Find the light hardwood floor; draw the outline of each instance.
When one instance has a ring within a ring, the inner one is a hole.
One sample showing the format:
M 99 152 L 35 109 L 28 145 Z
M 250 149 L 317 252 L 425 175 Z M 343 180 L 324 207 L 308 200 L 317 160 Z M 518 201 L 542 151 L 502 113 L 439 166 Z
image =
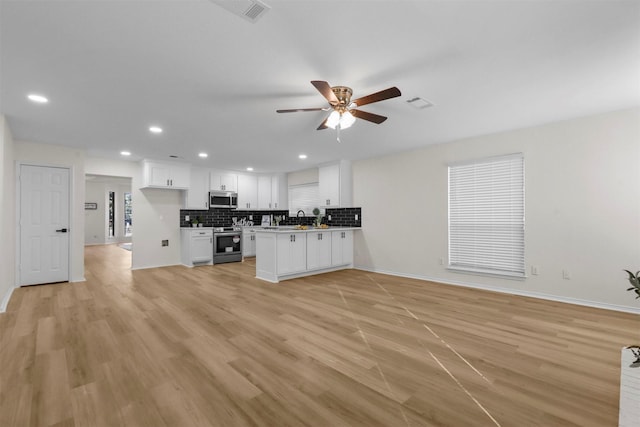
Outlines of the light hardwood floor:
M 255 262 L 188 268 L 180 266 L 130 271 L 130 253 L 114 245 L 86 247 L 86 282 L 17 288 L 0 322 L 0 426 L 506 426 L 617 426 L 620 348 L 640 338 L 639 316 L 350 270 L 272 284 L 254 279 Z

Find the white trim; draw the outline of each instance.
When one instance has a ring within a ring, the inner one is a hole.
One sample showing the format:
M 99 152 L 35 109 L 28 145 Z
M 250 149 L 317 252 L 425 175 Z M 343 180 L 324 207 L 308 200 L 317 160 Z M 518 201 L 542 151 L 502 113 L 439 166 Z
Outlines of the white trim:
M 443 284 L 471 288 L 484 290 L 508 294 L 534 298 L 589 307 L 629 313 L 636 314 L 640 314 L 640 308 L 597 302 L 598 301 L 585 300 L 568 297 L 559 296 L 536 292 L 516 290 L 512 289 L 466 282 L 455 282 L 440 278 L 418 275 L 402 273 L 379 269 L 375 269 L 358 266 L 353 267 L 359 270 L 395 276 L 428 281 Z
M 187 267 L 183 264 L 179 263 L 174 263 L 176 264 L 155 265 L 145 266 L 132 267 L 129 269 L 134 270 L 141 270 L 154 268 L 158 268 L 176 266 L 180 266 Z
M 7 292 L 2 300 L 0 304 L 0 313 L 2 313 L 6 312 L 7 307 L 13 292 L 16 288 L 17 287 L 11 287 Z

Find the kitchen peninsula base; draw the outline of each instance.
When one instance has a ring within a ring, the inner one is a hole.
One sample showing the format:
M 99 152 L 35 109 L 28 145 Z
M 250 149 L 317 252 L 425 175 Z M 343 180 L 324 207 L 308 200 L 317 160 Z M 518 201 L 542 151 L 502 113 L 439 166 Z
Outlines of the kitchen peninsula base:
M 349 268 L 353 268 L 353 233 L 360 228 L 334 227 L 336 228 L 303 230 L 287 229 L 256 230 L 256 277 L 269 282 L 277 283 L 283 280 L 312 275 Z

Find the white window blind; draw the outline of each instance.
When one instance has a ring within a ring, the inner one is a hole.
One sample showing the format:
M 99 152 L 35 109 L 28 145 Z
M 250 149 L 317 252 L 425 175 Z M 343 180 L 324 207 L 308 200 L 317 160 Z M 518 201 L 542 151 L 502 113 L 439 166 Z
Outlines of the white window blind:
M 485 159 L 469 163 L 449 165 L 449 268 L 474 272 L 523 277 L 525 273 L 524 244 L 524 159 L 522 154 L 518 154 L 496 158 Z
M 303 210 L 307 216 L 313 216 L 312 210 L 318 206 L 319 196 L 319 187 L 318 183 L 313 183 L 311 184 L 307 184 L 291 186 L 289 188 L 289 216 L 296 216 L 298 210 Z

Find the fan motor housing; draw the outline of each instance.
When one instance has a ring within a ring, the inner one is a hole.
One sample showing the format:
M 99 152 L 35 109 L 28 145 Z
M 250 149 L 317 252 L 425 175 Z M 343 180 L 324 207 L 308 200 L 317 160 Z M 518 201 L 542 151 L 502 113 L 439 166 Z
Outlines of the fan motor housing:
M 350 99 L 353 93 L 351 88 L 344 86 L 335 86 L 331 88 L 336 97 L 339 101 L 338 106 L 343 107 L 347 107 L 350 103 Z

